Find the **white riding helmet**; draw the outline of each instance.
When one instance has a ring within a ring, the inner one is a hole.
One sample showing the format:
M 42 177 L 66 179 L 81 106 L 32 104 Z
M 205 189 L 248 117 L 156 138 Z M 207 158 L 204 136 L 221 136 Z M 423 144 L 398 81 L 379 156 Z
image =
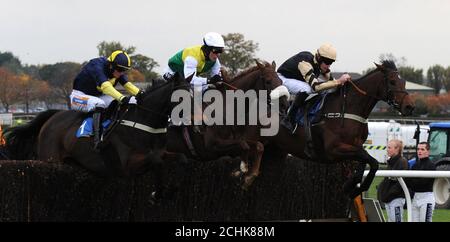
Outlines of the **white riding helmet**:
M 318 50 L 318 54 L 322 57 L 324 57 L 332 60 L 335 61 L 337 55 L 335 47 L 328 43 L 321 45 L 319 49 Z
M 210 32 L 206 34 L 205 35 L 203 39 L 204 44 L 211 47 L 222 48 L 226 47 L 225 46 L 224 40 L 222 36 L 219 34 L 215 32 Z

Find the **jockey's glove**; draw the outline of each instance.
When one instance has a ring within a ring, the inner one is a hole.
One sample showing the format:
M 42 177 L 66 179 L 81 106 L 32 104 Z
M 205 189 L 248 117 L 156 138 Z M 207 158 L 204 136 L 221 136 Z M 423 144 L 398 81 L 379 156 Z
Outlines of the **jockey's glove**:
M 219 82 L 223 82 L 223 78 L 219 75 L 217 74 L 215 75 L 209 79 L 207 80 L 207 84 L 215 84 Z
M 120 102 L 120 105 L 125 105 L 129 103 L 131 96 L 122 96 L 119 102 Z
M 139 91 L 136 95 L 135 97 L 138 105 L 142 104 L 143 99 L 145 95 L 145 92 L 143 91 Z

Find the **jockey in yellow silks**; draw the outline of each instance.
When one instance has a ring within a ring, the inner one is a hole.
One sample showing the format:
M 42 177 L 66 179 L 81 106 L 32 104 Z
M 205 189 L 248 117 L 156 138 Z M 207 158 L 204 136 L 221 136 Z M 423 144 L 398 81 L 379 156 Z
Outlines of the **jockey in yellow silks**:
M 71 104 L 71 109 L 87 112 L 93 111 L 94 141 L 94 146 L 96 149 L 101 141 L 101 115 L 104 110 L 114 99 L 119 101 L 122 105 L 130 102 L 130 96 L 125 96 L 115 89 L 118 82 L 126 89 L 128 93 L 138 98 L 143 95 L 143 92 L 129 81 L 126 72 L 131 69 L 131 60 L 127 53 L 118 49 L 112 53 L 108 58 L 104 57 L 95 58 L 91 60 L 84 66 L 76 77 L 73 84 L 73 90 L 70 96 Z

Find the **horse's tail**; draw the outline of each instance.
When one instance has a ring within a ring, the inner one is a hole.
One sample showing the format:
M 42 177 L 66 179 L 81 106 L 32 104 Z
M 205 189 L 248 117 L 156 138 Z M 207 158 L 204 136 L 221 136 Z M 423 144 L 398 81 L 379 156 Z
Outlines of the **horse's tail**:
M 37 143 L 37 139 L 40 131 L 45 122 L 49 119 L 55 114 L 62 110 L 47 110 L 37 115 L 34 119 L 27 123 L 25 125 L 7 128 L 4 133 L 4 136 L 6 140 L 5 147 L 6 152 L 9 159 L 18 160 L 25 160 L 36 159 L 37 157 L 36 147 Z

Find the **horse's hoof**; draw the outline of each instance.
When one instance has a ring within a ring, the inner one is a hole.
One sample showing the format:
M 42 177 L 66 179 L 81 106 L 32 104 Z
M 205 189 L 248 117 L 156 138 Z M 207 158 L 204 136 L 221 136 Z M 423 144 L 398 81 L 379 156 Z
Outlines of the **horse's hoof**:
M 250 187 L 253 183 L 256 177 L 257 176 L 252 175 L 250 176 L 246 176 L 244 177 L 244 181 L 241 187 L 242 187 L 243 190 L 248 191 Z
M 150 196 L 149 201 L 148 201 L 152 206 L 157 205 L 160 200 L 158 197 L 159 197 L 157 193 L 155 192 L 157 191 L 153 191 Z
M 243 173 L 247 173 L 248 171 L 248 164 L 246 162 L 242 161 L 241 161 L 240 165 L 240 169 L 242 172 Z

